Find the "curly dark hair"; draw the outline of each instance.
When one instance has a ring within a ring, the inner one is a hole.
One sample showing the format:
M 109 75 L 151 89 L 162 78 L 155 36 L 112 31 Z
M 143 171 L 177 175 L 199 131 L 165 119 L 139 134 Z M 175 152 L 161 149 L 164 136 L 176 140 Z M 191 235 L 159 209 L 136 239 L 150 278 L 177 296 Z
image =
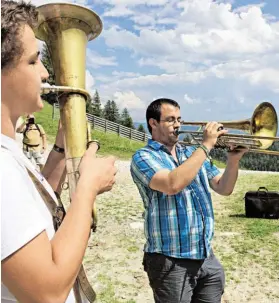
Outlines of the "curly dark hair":
M 25 3 L 24 1 L 19 2 L 7 0 L 1 0 L 1 70 L 6 67 L 12 66 L 18 62 L 21 57 L 23 53 L 23 47 L 21 42 L 19 38 L 21 34 L 24 25 L 28 25 L 33 29 L 38 20 L 38 13 L 35 6 L 29 3 Z
M 149 123 L 149 119 L 153 118 L 154 119 L 158 122 L 160 121 L 161 115 L 161 108 L 162 104 L 169 104 L 180 109 L 180 108 L 179 104 L 175 101 L 171 99 L 165 98 L 159 98 L 161 99 L 154 100 L 148 107 L 146 111 L 146 120 L 148 129 L 151 134 L 152 134 L 152 129 Z

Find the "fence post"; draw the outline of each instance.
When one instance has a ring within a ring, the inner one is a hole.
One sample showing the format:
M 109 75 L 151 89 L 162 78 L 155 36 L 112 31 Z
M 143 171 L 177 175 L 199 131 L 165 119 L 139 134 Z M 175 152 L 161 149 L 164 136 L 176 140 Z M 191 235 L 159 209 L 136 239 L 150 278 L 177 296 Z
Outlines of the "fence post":
M 147 141 L 148 139 L 147 135 L 148 134 L 144 133 L 144 141 Z
M 105 120 L 105 132 L 107 132 L 107 120 Z
M 118 128 L 118 136 L 120 136 L 121 130 L 121 125 L 119 123 Z
M 92 124 L 91 122 L 92 126 L 92 129 L 96 128 L 95 127 L 95 116 L 93 114 L 92 116 L 93 120 L 92 118 Z
M 130 128 L 130 139 L 132 139 L 132 128 Z

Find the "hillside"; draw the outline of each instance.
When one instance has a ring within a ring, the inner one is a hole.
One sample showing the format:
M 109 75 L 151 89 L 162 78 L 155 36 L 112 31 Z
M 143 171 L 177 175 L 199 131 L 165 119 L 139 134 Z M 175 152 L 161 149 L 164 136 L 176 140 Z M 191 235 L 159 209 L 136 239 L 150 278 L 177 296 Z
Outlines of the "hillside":
M 92 138 L 99 140 L 101 144 L 101 148 L 98 154 L 102 155 L 106 155 L 110 154 L 115 156 L 120 159 L 130 159 L 135 152 L 137 150 L 145 145 L 145 143 L 134 141 L 124 138 L 120 137 L 116 134 L 112 133 L 106 133 L 101 131 L 93 130 L 92 133 Z M 52 106 L 47 103 L 45 103 L 44 109 L 40 112 L 35 114 L 37 123 L 42 124 L 47 134 L 47 139 L 50 144 L 54 141 L 58 123 L 58 120 L 52 120 Z

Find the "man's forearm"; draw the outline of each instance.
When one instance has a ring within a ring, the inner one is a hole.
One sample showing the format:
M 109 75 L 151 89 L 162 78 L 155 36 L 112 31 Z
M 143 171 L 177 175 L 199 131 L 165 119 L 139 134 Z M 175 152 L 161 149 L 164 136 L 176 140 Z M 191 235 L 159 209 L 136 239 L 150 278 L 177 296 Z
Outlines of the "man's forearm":
M 45 150 L 47 148 L 47 144 L 46 135 L 43 135 L 42 138 L 42 145 Z
M 52 150 L 49 155 L 45 165 L 43 168 L 42 173 L 43 177 L 44 176 L 55 192 L 61 193 L 61 189 L 60 185 L 64 182 L 65 176 L 65 155 Z
M 191 155 L 192 156 L 188 159 L 181 165 L 177 168 L 170 172 L 169 177 L 170 182 L 171 186 L 174 190 L 175 193 L 181 191 L 185 186 L 189 185 L 196 176 L 197 175 L 199 170 L 206 159 L 206 155 L 204 151 L 200 148 L 199 148 Z
M 93 201 L 96 197 L 97 191 L 94 195 L 86 193 L 89 192 L 79 184 L 75 193 L 73 194 L 71 203 L 64 220 L 51 242 L 53 261 L 56 265 L 59 272 L 63 273 L 63 277 L 61 277 L 60 284 L 61 288 L 69 291 L 78 273 L 85 251 L 88 241 L 92 217 Z
M 215 188 L 215 191 L 218 193 L 222 195 L 229 195 L 232 193 L 236 183 L 238 175 L 239 161 L 232 161 L 228 160 L 226 168 L 223 174 L 218 183 L 217 188 Z

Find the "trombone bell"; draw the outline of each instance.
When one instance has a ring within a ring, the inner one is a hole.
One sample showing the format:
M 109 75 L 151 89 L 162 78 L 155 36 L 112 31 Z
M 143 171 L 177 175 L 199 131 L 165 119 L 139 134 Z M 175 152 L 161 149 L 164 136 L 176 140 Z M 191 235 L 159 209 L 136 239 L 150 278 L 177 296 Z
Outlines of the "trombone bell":
M 226 134 L 218 138 L 217 142 L 216 147 L 227 148 L 232 144 L 239 146 L 247 147 L 251 152 L 267 153 L 270 151 L 264 151 L 272 145 L 274 141 L 279 141 L 279 137 L 276 137 L 277 132 L 278 128 L 278 120 L 277 115 L 275 109 L 271 103 L 267 102 L 263 102 L 256 107 L 253 114 L 251 119 L 232 121 L 227 121 L 219 122 L 226 128 L 242 130 L 249 132 L 249 135 L 231 134 Z M 202 141 L 202 132 L 180 131 L 177 133 L 187 133 L 192 135 L 193 140 L 193 144 L 189 145 L 200 144 Z M 205 126 L 208 122 L 203 121 L 201 122 L 188 122 L 182 121 L 180 125 L 190 125 Z

